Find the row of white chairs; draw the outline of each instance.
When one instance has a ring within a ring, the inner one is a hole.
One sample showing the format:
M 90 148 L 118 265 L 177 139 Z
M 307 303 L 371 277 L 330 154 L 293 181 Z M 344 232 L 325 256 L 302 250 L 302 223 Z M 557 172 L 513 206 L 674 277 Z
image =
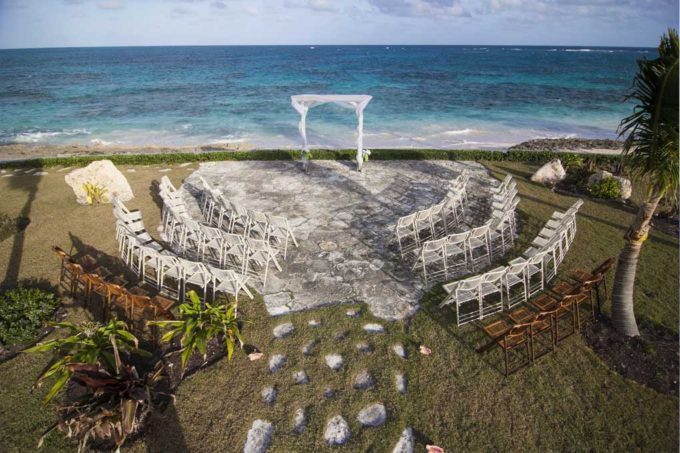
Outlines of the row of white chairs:
M 116 236 L 121 257 L 129 268 L 133 270 L 143 282 L 153 287 L 160 293 L 182 300 L 186 297 L 188 289 L 194 289 L 204 301 L 211 293 L 213 301 L 221 293 L 232 295 L 237 301 L 239 293 L 244 292 L 251 300 L 253 296 L 247 287 L 249 277 L 227 269 L 222 269 L 185 259 L 175 255 L 172 251 L 166 249 L 152 238 L 145 228 L 140 211 L 129 211 L 124 204 L 117 199 L 112 200 L 114 215 L 116 219 Z
M 395 226 L 395 233 L 402 258 L 407 254 L 421 247 L 423 242 L 432 239 L 437 239 L 448 235 L 450 230 L 458 226 L 465 216 L 468 204 L 467 187 L 470 175 L 466 169 L 449 184 L 448 193 L 441 202 L 427 208 L 399 218 Z
M 287 248 L 290 240 L 296 248 L 298 243 L 286 217 L 269 214 L 254 210 L 247 209 L 235 201 L 227 199 L 221 191 L 211 186 L 204 178 L 199 177 L 203 188 L 200 195 L 201 212 L 206 222 L 229 233 L 240 233 L 244 236 L 264 240 L 272 246 L 283 250 L 284 260 L 287 255 Z
M 514 246 L 514 239 L 516 228 L 515 212 L 519 201 L 514 183 L 509 179 L 503 181 L 493 195 L 494 210 L 490 219 L 482 225 L 463 232 L 448 235 L 444 238 L 425 241 L 422 246 L 411 269 L 421 271 L 427 284 L 431 280 L 449 279 L 481 268 L 490 265 L 493 259 L 504 254 Z
M 443 285 L 447 295 L 440 306 L 455 305 L 458 326 L 484 318 L 527 301 L 531 297 L 544 290 L 548 282 L 557 275 L 557 271 L 574 239 L 576 232 L 576 215 L 583 201 L 578 199 L 566 212 L 555 212 L 528 249 L 524 251 L 523 256 L 510 261 L 508 266 L 498 267 L 483 274 Z
M 281 250 L 271 247 L 268 241 L 238 234 L 228 233 L 222 230 L 194 220 L 191 216 L 182 196 L 165 176 L 160 182 L 159 191 L 163 204 L 163 229 L 166 239 L 173 249 L 177 251 L 186 258 L 211 264 L 220 268 L 228 268 L 236 271 L 243 275 L 260 275 L 265 286 L 271 264 L 279 271 L 283 270 L 277 258 Z

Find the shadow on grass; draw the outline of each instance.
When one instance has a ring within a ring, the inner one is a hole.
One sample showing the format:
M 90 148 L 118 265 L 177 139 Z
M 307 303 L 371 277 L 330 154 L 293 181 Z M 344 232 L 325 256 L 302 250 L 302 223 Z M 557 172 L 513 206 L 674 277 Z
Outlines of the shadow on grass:
M 36 198 L 41 177 L 34 176 L 33 173 L 38 173 L 42 171 L 42 167 L 38 166 L 31 174 L 17 175 L 12 176 L 10 182 L 10 189 L 20 191 L 26 192 L 27 198 L 18 216 L 21 219 L 25 219 L 24 222 L 30 222 L 30 216 L 33 203 Z M 24 227 L 13 236 L 13 242 L 9 259 L 3 281 L 0 284 L 0 288 L 12 287 L 16 285 L 19 275 L 24 252 L 24 245 L 26 238 L 27 231 Z
M 154 414 L 153 418 L 144 438 L 147 453 L 162 453 L 185 452 L 189 451 L 185 438 L 183 434 L 183 430 L 174 403 L 170 403 L 163 412 Z

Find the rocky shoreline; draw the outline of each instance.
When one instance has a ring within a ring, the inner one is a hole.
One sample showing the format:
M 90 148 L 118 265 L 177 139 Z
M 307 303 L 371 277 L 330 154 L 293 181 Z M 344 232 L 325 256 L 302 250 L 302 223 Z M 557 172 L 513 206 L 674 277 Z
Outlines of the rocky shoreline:
M 250 144 L 211 144 L 199 146 L 168 146 L 102 145 L 68 144 L 59 145 L 49 144 L 15 144 L 0 144 L 0 161 L 25 160 L 34 158 L 82 156 L 102 156 L 120 154 L 161 154 L 184 153 L 196 153 L 220 151 L 247 151 L 255 149 Z M 559 138 L 557 139 L 537 139 L 526 141 L 508 148 L 508 151 L 543 151 L 589 153 L 619 154 L 622 149 L 623 142 L 615 140 L 601 139 L 567 138 Z
M 562 138 L 555 139 L 537 139 L 526 141 L 508 148 L 508 151 L 529 151 L 576 152 L 581 152 L 607 150 L 610 152 L 621 152 L 623 145 L 622 141 L 607 139 Z

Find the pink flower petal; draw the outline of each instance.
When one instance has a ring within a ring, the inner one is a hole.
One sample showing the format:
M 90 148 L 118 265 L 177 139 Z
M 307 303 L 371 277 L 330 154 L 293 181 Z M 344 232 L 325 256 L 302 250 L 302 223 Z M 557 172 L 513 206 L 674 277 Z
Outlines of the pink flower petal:
M 430 453 L 445 453 L 443 449 L 440 447 L 432 445 L 426 445 L 427 452 Z
M 261 359 L 264 355 L 263 353 L 259 352 L 255 352 L 250 354 L 249 353 L 248 357 L 250 361 L 255 361 Z
M 431 349 L 423 345 L 421 345 L 419 349 L 419 352 L 424 355 L 429 355 L 432 353 Z

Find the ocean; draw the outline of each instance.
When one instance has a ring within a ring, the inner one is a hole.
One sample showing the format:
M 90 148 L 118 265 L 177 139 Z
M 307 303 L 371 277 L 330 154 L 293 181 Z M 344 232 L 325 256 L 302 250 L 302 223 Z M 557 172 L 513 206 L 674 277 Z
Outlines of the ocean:
M 615 138 L 618 122 L 631 112 L 632 104 L 623 101 L 636 71 L 636 59 L 656 57 L 656 49 L 641 48 L 472 46 L 389 46 L 234 46 L 90 48 L 0 50 L 0 143 L 151 145 L 191 146 L 212 143 L 248 144 L 260 148 L 295 148 L 299 146 L 298 115 L 289 103 L 291 94 L 370 94 L 374 98 L 365 110 L 365 147 L 409 147 L 501 149 L 528 139 L 566 137 Z M 311 109 L 307 121 L 310 146 L 341 148 L 354 146 L 356 121 L 353 112 L 329 104 Z

